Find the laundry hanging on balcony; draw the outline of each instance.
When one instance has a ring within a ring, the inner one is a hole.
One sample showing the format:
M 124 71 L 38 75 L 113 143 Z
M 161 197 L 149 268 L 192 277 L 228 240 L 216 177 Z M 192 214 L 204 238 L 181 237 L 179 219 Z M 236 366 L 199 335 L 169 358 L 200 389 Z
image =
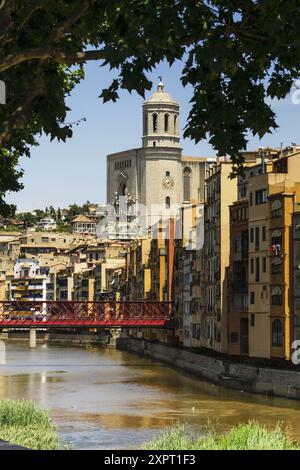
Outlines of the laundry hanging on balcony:
M 281 245 L 279 244 L 274 244 L 270 246 L 268 252 L 277 255 L 281 252 Z

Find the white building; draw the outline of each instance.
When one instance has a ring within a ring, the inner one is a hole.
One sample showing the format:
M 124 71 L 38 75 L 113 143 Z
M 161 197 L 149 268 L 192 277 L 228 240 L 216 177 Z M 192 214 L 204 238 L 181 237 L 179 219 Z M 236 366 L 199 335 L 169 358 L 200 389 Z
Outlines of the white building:
M 57 225 L 54 219 L 49 217 L 48 217 L 41 219 L 37 224 L 38 228 L 44 230 L 55 230 L 57 226 Z
M 177 206 L 196 204 L 204 201 L 204 192 L 205 170 L 209 159 L 205 157 L 191 157 L 183 156 L 180 144 L 179 105 L 165 90 L 164 85 L 161 80 L 156 91 L 143 105 L 143 126 L 142 147 L 131 149 L 116 153 L 107 156 L 107 203 L 116 208 L 117 213 L 122 200 L 127 200 L 127 211 L 124 219 L 124 209 L 122 221 L 117 219 L 119 226 L 128 222 L 132 222 L 131 227 L 135 224 L 144 224 L 143 215 L 137 207 L 138 203 L 146 207 L 148 216 L 147 221 L 147 226 L 153 225 L 157 221 L 159 206 L 167 211 L 171 208 L 173 212 Z
M 96 221 L 84 215 L 78 215 L 76 218 L 71 221 L 72 229 L 72 233 L 90 235 L 95 235 L 96 233 Z
M 47 284 L 49 281 L 49 268 L 42 268 L 37 260 L 29 259 L 18 259 L 15 264 L 14 269 L 14 276 L 9 283 L 9 300 L 36 301 L 45 301 L 47 298 Z

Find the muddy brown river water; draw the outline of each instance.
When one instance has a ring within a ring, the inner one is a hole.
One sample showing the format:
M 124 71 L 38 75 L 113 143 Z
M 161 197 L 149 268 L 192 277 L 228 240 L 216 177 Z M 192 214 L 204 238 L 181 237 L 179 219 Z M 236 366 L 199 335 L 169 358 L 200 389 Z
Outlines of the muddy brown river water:
M 206 382 L 186 376 L 160 363 L 131 354 L 110 349 L 67 347 L 42 344 L 32 351 L 26 342 L 8 342 L 6 346 L 5 362 L 1 353 L 0 359 L 0 398 L 30 399 L 48 410 L 57 425 L 63 441 L 77 449 L 112 449 L 139 448 L 143 442 L 150 440 L 166 426 L 178 422 L 186 423 L 198 435 L 208 419 L 218 420 L 218 428 L 223 431 L 239 423 L 255 419 L 260 422 L 270 425 L 279 421 L 290 427 L 292 435 L 300 442 L 300 402 L 284 399 L 252 395 L 243 392 L 226 390 Z

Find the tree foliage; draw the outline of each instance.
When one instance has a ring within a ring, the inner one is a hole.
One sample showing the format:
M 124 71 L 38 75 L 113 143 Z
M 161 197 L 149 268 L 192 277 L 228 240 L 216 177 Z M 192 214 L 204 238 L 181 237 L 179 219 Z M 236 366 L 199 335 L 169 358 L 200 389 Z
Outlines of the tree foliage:
M 0 0 L 0 78 L 5 81 L 7 88 L 7 105 L 0 107 L 0 174 L 9 161 L 9 172 L 0 181 L 0 203 L 3 209 L 5 191 L 20 190 L 19 178 L 22 172 L 17 168 L 18 155 L 29 155 L 31 146 L 36 144 L 36 136 L 43 132 L 51 137 L 64 140 L 72 135 L 72 126 L 66 123 L 66 97 L 84 76 L 83 65 L 90 60 L 96 60 L 116 70 L 118 75 L 107 89 L 98 90 L 103 101 L 118 99 L 118 89 L 135 90 L 142 95 L 152 87 L 147 75 L 163 58 L 171 64 L 177 59 L 185 61 L 181 82 L 194 88 L 185 135 L 197 141 L 207 137 L 218 153 L 231 155 L 236 172 L 242 163 L 239 151 L 246 147 L 248 132 L 261 137 L 276 127 L 276 116 L 265 98 L 285 98 L 300 71 L 299 0 L 193 0 Z
M 34 225 L 36 224 L 38 219 L 37 218 L 35 215 L 29 212 L 23 212 L 25 213 L 20 213 L 16 215 L 16 218 L 18 221 L 23 223 L 24 228 L 36 226 Z

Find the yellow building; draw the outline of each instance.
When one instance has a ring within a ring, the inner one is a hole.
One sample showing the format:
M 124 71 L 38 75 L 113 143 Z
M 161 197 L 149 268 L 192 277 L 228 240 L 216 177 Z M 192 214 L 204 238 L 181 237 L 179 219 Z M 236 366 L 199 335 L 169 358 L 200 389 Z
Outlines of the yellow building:
M 73 271 L 72 267 L 66 267 L 56 273 L 56 278 L 55 282 L 56 294 L 55 296 L 57 301 L 71 301 L 73 296 L 73 288 L 74 284 Z
M 7 284 L 5 276 L 1 275 L 0 278 L 0 301 L 2 301 L 7 300 L 8 290 Z
M 71 234 L 67 233 L 47 232 L 31 232 L 29 231 L 20 237 L 20 252 L 22 257 L 31 259 L 42 255 L 44 258 L 53 256 L 54 255 L 58 257 L 65 254 L 69 250 L 81 244 L 91 242 L 94 238 L 94 236 L 90 234 L 83 234 L 75 233 Z
M 228 298 L 228 281 L 226 268 L 229 266 L 230 244 L 230 228 L 229 207 L 237 198 L 237 186 L 236 181 L 229 178 L 232 171 L 232 165 L 231 161 L 219 160 L 214 167 L 209 168 L 206 182 L 207 190 L 205 208 L 205 233 L 204 262 L 205 278 L 203 288 L 203 303 L 206 305 L 202 315 L 201 324 L 202 346 L 212 349 L 219 352 L 227 352 L 228 346 L 227 326 Z
M 95 291 L 95 269 L 86 269 L 79 273 L 74 273 L 73 291 L 72 295 L 73 301 L 94 301 Z
M 249 336 L 249 355 L 254 357 L 290 359 L 291 351 L 291 344 L 292 300 L 291 296 L 292 288 L 291 278 L 292 272 L 290 268 L 292 254 L 291 239 L 292 215 L 295 202 L 300 201 L 300 167 L 299 163 L 300 153 L 300 148 L 288 148 L 279 157 L 272 162 L 272 166 L 262 170 L 261 174 L 253 175 L 249 180 L 249 315 L 250 319 Z

